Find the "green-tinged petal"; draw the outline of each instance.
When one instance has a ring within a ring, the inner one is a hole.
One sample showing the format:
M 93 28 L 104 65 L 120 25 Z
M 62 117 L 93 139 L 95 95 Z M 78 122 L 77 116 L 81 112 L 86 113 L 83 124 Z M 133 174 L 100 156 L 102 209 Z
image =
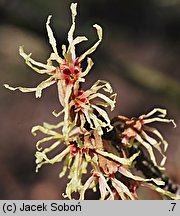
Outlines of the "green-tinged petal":
M 30 59 L 31 53 L 28 55 L 25 53 L 22 46 L 20 46 L 19 49 L 19 53 L 25 60 L 26 64 L 30 67 L 35 71 L 41 74 L 49 73 L 55 70 L 56 68 L 54 66 L 50 65 L 47 64 L 47 65 L 36 61 L 31 58 Z M 40 69 L 33 66 L 34 65 L 40 67 L 40 68 L 44 68 L 45 69 Z
M 70 199 L 71 199 L 71 195 L 74 191 L 75 192 L 79 191 L 82 186 L 81 180 L 82 178 L 82 166 L 81 168 L 82 162 L 82 156 L 79 152 L 74 159 L 73 165 L 71 166 L 70 171 L 68 178 L 72 179 L 71 180 L 67 185 L 66 190 L 66 196 Z
M 174 194 L 168 191 L 164 190 L 161 188 L 154 185 L 150 183 L 144 183 L 141 185 L 149 188 L 155 191 L 156 191 L 161 194 L 165 196 L 167 196 L 171 198 L 172 199 L 176 200 L 180 200 L 180 195 Z
M 130 158 L 121 158 L 111 153 L 106 152 L 96 149 L 95 151 L 99 154 L 112 160 L 121 164 L 131 166 L 131 165 L 134 160 L 139 154 L 140 152 L 137 153 L 132 155 Z
M 86 190 L 90 188 L 90 186 L 94 180 L 94 176 L 91 176 L 85 183 L 81 189 L 80 190 L 80 200 L 84 200 L 84 197 Z
M 48 31 L 49 43 L 50 43 L 52 47 L 56 57 L 56 61 L 60 63 L 63 63 L 63 59 L 59 57 L 56 45 L 56 41 L 54 37 L 53 32 L 51 29 L 49 23 L 50 25 L 50 20 L 52 16 L 51 14 L 50 17 L 49 15 L 46 23 L 47 33 Z
M 166 140 L 164 140 L 163 136 L 161 134 L 156 128 L 150 127 L 146 125 L 144 125 L 144 130 L 148 131 L 156 135 L 160 140 L 163 144 L 164 146 L 164 151 L 165 153 L 168 147 L 168 144 Z
M 93 122 L 94 126 L 92 129 L 95 129 L 98 133 L 99 135 L 103 135 L 103 132 L 102 127 L 105 127 L 106 125 L 106 123 L 102 122 L 95 114 L 91 113 L 89 113 L 89 115 Z
M 108 103 L 109 105 L 110 107 L 111 105 L 111 112 L 115 107 L 115 101 L 112 100 L 106 96 L 100 93 L 96 93 L 92 95 L 89 97 L 89 100 L 93 99 L 97 97 L 101 98 L 102 99 Z
M 161 166 L 165 166 L 164 165 L 167 157 L 163 154 L 160 144 L 161 146 L 161 142 L 158 143 L 155 139 L 151 137 L 143 131 L 142 130 L 141 136 L 142 134 L 142 137 L 146 140 L 156 149 L 157 149 L 162 156 L 163 158 L 161 162 Z
M 46 155 L 47 154 L 45 154 L 42 152 L 36 152 L 35 156 L 36 158 L 36 162 L 37 166 L 36 167 L 36 172 L 38 172 L 39 168 L 41 168 L 43 164 L 48 163 L 47 161 L 49 160 Z
M 61 135 L 55 131 L 52 130 L 44 127 L 42 126 L 38 126 L 40 125 L 32 127 L 31 132 L 35 137 L 37 135 L 36 131 L 40 131 L 45 134 L 55 136 L 59 135 L 60 137 Z
M 95 82 L 91 88 L 94 92 L 96 92 L 100 89 L 103 88 L 103 90 L 109 93 L 112 93 L 113 91 L 111 86 L 110 83 L 104 80 L 99 80 Z
M 60 172 L 59 177 L 61 178 L 65 175 L 68 168 L 70 168 L 70 165 L 72 161 L 72 157 L 71 154 L 68 154 L 65 159 L 63 165 L 63 170 Z
M 158 167 L 154 153 L 152 147 L 149 143 L 145 141 L 137 134 L 136 136 L 136 140 L 142 144 L 147 150 L 154 165 Z
M 13 91 L 18 90 L 22 92 L 35 92 L 37 88 L 32 88 L 18 87 L 12 87 L 7 84 L 4 84 L 4 87 L 8 89 Z
M 107 111 L 105 111 L 101 108 L 97 107 L 96 105 L 92 105 L 93 108 L 96 109 L 99 114 L 103 117 L 106 122 L 107 122 L 106 127 L 108 127 L 110 128 L 106 130 L 109 131 L 113 129 L 113 127 L 111 125 L 110 119 L 109 118 L 106 112 Z
M 144 118 L 143 123 L 146 124 L 154 122 L 158 122 L 171 123 L 175 126 L 174 127 L 175 129 L 176 125 L 173 119 L 164 119 L 156 117 L 149 119 L 145 119 Z
M 91 128 L 92 128 L 93 130 L 94 126 L 89 114 L 89 110 L 87 109 L 85 109 L 83 113 L 84 113 L 85 116 L 88 123 L 89 123 L 90 127 Z
M 59 139 L 58 141 L 57 141 L 54 143 L 49 147 L 44 149 L 43 152 L 46 153 L 47 153 L 53 150 L 62 143 L 61 142 Z
M 155 108 L 147 114 L 145 114 L 139 117 L 142 118 L 143 118 L 144 125 L 145 124 L 146 124 L 157 121 L 162 122 L 170 123 L 171 121 L 173 124 L 175 128 L 176 126 L 176 125 L 173 119 L 164 119 L 167 114 L 167 111 L 165 109 Z M 156 117 L 148 119 L 144 119 L 144 118 L 148 118 L 156 113 L 161 113 L 157 115 L 159 117 Z
M 70 129 L 69 125 L 71 124 L 70 120 L 69 109 L 69 99 L 72 92 L 72 87 L 74 86 L 68 85 L 66 89 L 64 101 L 64 125 L 62 130 L 63 134 L 64 135 L 66 140 L 68 140 Z
M 48 123 L 44 122 L 43 125 L 43 127 L 48 129 L 50 129 L 48 130 L 57 129 L 63 126 L 64 123 L 63 122 L 59 122 L 59 123 L 55 125 Z
M 36 143 L 36 147 L 38 151 L 41 151 L 42 149 L 42 147 L 39 147 L 40 144 L 46 142 L 51 141 L 49 140 L 58 139 L 53 136 L 49 136 L 51 137 L 46 137 L 40 140 Z
M 145 119 L 146 118 L 147 118 L 151 116 L 156 113 L 161 113 L 157 115 L 159 116 L 158 117 L 164 118 L 167 114 L 167 111 L 164 109 L 159 108 L 155 108 L 147 114 L 143 115 Z
M 95 28 L 96 28 L 99 40 L 88 50 L 86 52 L 80 56 L 79 60 L 80 62 L 88 55 L 89 55 L 94 52 L 100 43 L 102 39 L 102 28 L 98 25 L 96 24 L 92 26 Z
M 141 178 L 143 177 L 135 176 L 130 172 L 121 166 L 121 167 L 118 168 L 118 171 L 125 176 L 132 179 L 136 181 L 145 182 L 149 182 L 153 181 L 155 184 L 160 185 L 165 185 L 165 182 L 162 181 L 158 179 L 153 178 L 147 179 Z
M 57 113 L 56 113 L 55 109 L 52 113 L 55 117 L 58 117 L 64 113 L 64 108 L 63 110 Z M 64 123 L 63 122 L 63 124 L 64 124 Z
M 121 182 L 114 178 L 111 178 L 112 184 L 115 189 L 116 189 L 122 200 L 126 200 L 127 199 L 125 195 L 123 194 L 125 194 L 132 200 L 134 200 L 134 198 L 130 191 L 129 191 L 128 187 Z
M 65 198 L 69 198 L 71 200 L 72 199 L 71 195 L 73 192 L 77 192 L 82 186 L 81 181 L 80 179 L 76 180 L 78 179 L 75 180 L 73 177 L 73 180 L 72 178 L 68 184 L 67 183 L 66 189 L 66 193 Z
M 42 165 L 49 163 L 49 164 L 53 164 L 57 162 L 59 162 L 70 152 L 70 148 L 68 146 L 66 149 L 61 152 L 61 153 L 57 155 L 53 158 L 52 159 L 48 159 L 48 158 L 44 152 L 45 151 L 40 152 L 36 152 L 35 156 L 36 156 L 37 159 L 36 160 L 37 165 L 36 170 L 37 173 L 38 171 L 38 169 L 42 167 Z M 46 152 L 48 151 L 47 149 Z

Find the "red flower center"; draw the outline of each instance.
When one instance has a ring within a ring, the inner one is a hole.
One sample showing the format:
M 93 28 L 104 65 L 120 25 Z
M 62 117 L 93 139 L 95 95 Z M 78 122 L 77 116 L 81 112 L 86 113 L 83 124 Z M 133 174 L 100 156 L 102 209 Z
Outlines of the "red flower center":
M 83 95 L 84 91 L 83 90 L 79 90 L 77 94 L 78 95 L 74 95 L 73 93 L 72 98 L 72 99 L 74 102 L 75 109 L 82 108 L 82 104 L 87 104 L 88 102 L 88 98 L 84 96 Z
M 70 153 L 71 155 L 76 156 L 78 152 L 81 152 L 81 150 L 79 147 L 78 148 L 76 143 L 73 143 L 69 146 L 71 146 L 70 149 Z
M 65 63 L 60 65 L 60 69 L 62 73 L 62 79 L 64 79 L 66 84 L 67 85 L 71 84 L 73 85 L 78 79 L 80 74 L 81 68 L 80 69 L 80 64 L 76 59 L 74 63 L 66 63 L 65 59 L 64 61 L 64 62 Z

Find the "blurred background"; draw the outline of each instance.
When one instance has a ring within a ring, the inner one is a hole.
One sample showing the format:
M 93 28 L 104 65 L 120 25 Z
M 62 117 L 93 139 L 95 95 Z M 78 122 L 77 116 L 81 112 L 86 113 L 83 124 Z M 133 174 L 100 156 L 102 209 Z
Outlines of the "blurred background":
M 178 126 L 175 130 L 172 125 L 162 123 L 157 126 L 169 143 L 168 158 L 166 165 L 166 173 L 175 182 L 180 183 L 180 95 L 180 0 L 85 0 L 78 0 L 78 14 L 76 22 L 76 35 L 84 35 L 88 37 L 89 41 L 78 46 L 78 54 L 82 53 L 98 39 L 92 25 L 96 23 L 100 24 L 104 31 L 103 41 L 96 52 L 92 56 L 95 65 L 86 79 L 87 81 L 85 89 L 98 79 L 108 80 L 112 84 L 114 91 L 118 93 L 116 110 L 109 115 L 112 117 L 120 114 L 130 117 L 146 113 L 156 107 L 166 108 L 168 112 L 168 118 L 174 118 Z M 45 63 L 51 51 L 46 31 L 45 24 L 49 14 L 53 15 L 51 25 L 58 43 L 58 49 L 61 54 L 61 44 L 67 44 L 67 33 L 71 25 L 70 0 L 53 0 L 49 1 L 39 0 L 0 0 L 0 120 L 0 199 L 62 199 L 61 195 L 64 191 L 67 178 L 59 179 L 58 175 L 62 167 L 61 163 L 51 166 L 47 165 L 40 169 L 39 173 L 35 174 L 35 144 L 39 137 L 33 137 L 30 132 L 32 126 L 46 122 L 54 123 L 58 121 L 50 114 L 54 109 L 59 110 L 56 85 L 51 87 L 44 91 L 41 99 L 36 99 L 33 93 L 12 92 L 4 88 L 2 84 L 7 83 L 12 86 L 19 86 L 32 87 L 37 85 L 44 77 L 36 73 L 26 66 L 24 61 L 18 54 L 19 45 L 24 45 L 26 53 L 33 52 L 33 58 Z M 140 193 L 140 199 L 158 199 L 157 194 L 147 191 Z M 87 198 L 92 199 L 97 198 L 90 192 Z

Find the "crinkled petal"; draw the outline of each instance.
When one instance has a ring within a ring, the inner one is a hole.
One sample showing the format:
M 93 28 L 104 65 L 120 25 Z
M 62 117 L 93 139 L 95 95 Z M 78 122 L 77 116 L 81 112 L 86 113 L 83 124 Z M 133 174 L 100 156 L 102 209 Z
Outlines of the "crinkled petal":
M 28 55 L 25 53 L 22 46 L 20 46 L 19 49 L 19 53 L 25 60 L 26 64 L 30 67 L 35 71 L 41 74 L 49 73 L 55 70 L 56 68 L 54 66 L 50 65 L 47 64 L 47 65 L 36 61 L 34 60 L 30 57 L 31 55 L 31 53 Z M 37 66 L 41 68 L 45 68 L 44 69 L 40 69 L 36 67 L 33 66 L 33 65 Z
M 115 101 L 110 99 L 110 98 L 100 93 L 96 93 L 92 95 L 89 97 L 89 100 L 93 99 L 97 97 L 101 98 L 102 99 L 109 104 L 110 107 L 111 105 L 111 112 L 115 107 Z
M 99 199 L 104 200 L 108 193 L 106 192 L 108 191 L 110 193 L 112 200 L 114 197 L 114 196 L 112 192 L 112 191 L 107 183 L 107 181 L 103 174 L 99 172 L 98 174 L 99 176 L 99 184 L 101 184 L 101 187 L 98 189 L 102 190 L 100 191 L 101 195 L 101 198 Z M 106 190 L 107 188 L 107 191 Z
M 94 150 L 99 154 L 110 159 L 124 165 L 132 166 L 131 165 L 134 160 L 139 154 L 140 152 L 134 154 L 129 158 L 122 158 L 115 155 L 111 153 L 106 152 L 98 150 L 99 149 Z
M 57 162 L 59 162 L 70 152 L 70 148 L 68 146 L 66 149 L 61 152 L 61 153 L 57 155 L 53 158 L 52 159 L 48 159 L 45 153 L 44 154 L 44 150 L 43 152 L 36 152 L 36 154 L 35 155 L 37 159 L 36 160 L 37 165 L 36 170 L 37 173 L 38 171 L 38 169 L 42 167 L 41 166 L 48 163 L 53 164 Z
M 132 179 L 136 181 L 145 182 L 153 181 L 155 184 L 159 185 L 163 185 L 166 183 L 158 179 L 153 178 L 147 179 L 137 176 L 135 176 L 130 172 L 121 166 L 121 167 L 118 168 L 118 171 L 125 176 Z
M 69 126 L 71 122 L 70 123 L 69 109 L 70 111 L 69 106 L 69 99 L 72 92 L 72 86 L 70 85 L 68 86 L 67 86 L 65 94 L 64 103 L 64 125 L 62 130 L 63 134 L 64 135 L 66 139 L 68 139 L 70 130 L 68 129 L 70 129 Z
M 68 168 L 70 168 L 70 165 L 72 161 L 72 155 L 71 154 L 67 154 L 63 164 L 63 168 L 59 175 L 60 179 L 61 178 L 65 175 Z
M 64 113 L 64 109 L 59 112 L 57 113 L 55 110 L 51 113 L 56 117 L 58 117 Z M 63 122 L 63 124 L 64 124 L 64 123 Z
M 62 136 L 62 135 L 58 133 L 57 132 L 45 127 L 39 125 L 37 126 L 32 127 L 31 132 L 35 137 L 37 135 L 36 131 L 40 131 L 45 134 L 59 137 L 60 139 Z
M 148 118 L 156 113 L 160 113 L 156 116 L 163 118 L 167 115 L 167 111 L 168 110 L 159 108 L 155 108 L 147 114 L 142 115 L 144 119 L 145 118 Z
M 71 7 L 72 19 L 72 25 L 68 33 L 68 37 L 69 47 L 67 52 L 65 56 L 67 61 L 71 62 L 75 60 L 76 56 L 75 51 L 75 47 L 73 43 L 73 36 L 75 29 L 75 18 L 77 14 L 77 3 L 72 3 L 70 9 Z
M 146 125 L 143 126 L 144 130 L 148 131 L 156 135 L 164 145 L 164 151 L 165 153 L 168 147 L 168 144 L 166 140 L 164 140 L 163 136 L 161 134 L 156 128 L 150 127 Z
M 46 153 L 47 153 L 53 150 L 58 146 L 61 144 L 61 140 L 59 140 L 57 141 L 51 145 L 51 146 L 44 149 L 43 152 Z
M 156 117 L 149 119 L 145 119 L 144 118 L 143 123 L 146 124 L 154 122 L 161 122 L 168 123 L 172 122 L 175 128 L 176 126 L 176 125 L 173 119 L 164 119 Z
M 49 23 L 50 25 L 50 20 L 52 16 L 51 14 L 50 17 L 49 15 L 46 23 L 47 33 L 48 31 L 49 42 L 51 45 L 53 49 L 55 56 L 55 60 L 60 63 L 63 63 L 63 59 L 59 57 L 61 56 L 58 55 L 58 53 L 56 45 L 56 41 L 54 37 L 53 32 L 51 29 Z
M 42 149 L 42 147 L 39 147 L 39 145 L 45 142 L 47 142 L 54 139 L 58 139 L 53 136 L 49 136 L 51 137 L 46 137 L 40 140 L 36 143 L 36 147 L 38 151 L 41 151 Z
M 103 90 L 109 93 L 112 93 L 113 91 L 111 86 L 110 83 L 104 80 L 99 80 L 95 82 L 91 88 L 91 91 L 92 89 L 95 93 L 96 92 L 100 89 L 103 88 Z
M 59 123 L 55 125 L 45 122 L 44 121 L 43 126 L 44 128 L 51 129 L 49 130 L 56 129 L 62 127 L 64 123 L 63 122 L 59 122 Z
M 67 177 L 71 178 L 71 181 L 67 184 L 66 191 L 66 196 L 70 199 L 71 199 L 71 195 L 74 191 L 75 192 L 79 191 L 82 186 L 81 180 L 83 172 L 82 174 L 82 156 L 79 152 L 74 159 L 73 165 L 71 166 L 69 176 Z
M 147 150 L 154 165 L 158 167 L 154 153 L 151 145 L 140 137 L 141 136 L 137 134 L 136 136 L 136 140 L 142 144 Z
M 126 185 L 114 178 L 111 178 L 111 181 L 114 188 L 116 189 L 122 200 L 126 200 L 127 199 L 125 195 L 123 194 L 125 194 L 132 200 L 134 200 L 134 197 L 133 196 Z
M 73 36 L 75 29 L 75 18 L 77 14 L 77 3 L 72 3 L 70 7 L 71 8 L 72 18 L 72 25 L 68 33 L 68 41 L 70 45 L 73 41 Z
M 103 111 L 103 109 L 96 106 L 97 105 L 92 105 L 92 106 L 96 111 L 97 109 L 97 111 L 104 119 L 107 123 L 106 126 L 110 128 L 106 131 L 109 131 L 113 129 L 113 126 L 112 128 L 111 123 L 108 115 L 104 109 Z
M 81 189 L 80 192 L 80 200 L 84 200 L 84 197 L 86 190 L 90 188 L 90 186 L 94 180 L 94 176 L 91 176 L 85 183 Z
M 67 50 L 66 49 L 66 45 L 63 44 L 62 47 L 62 55 L 65 56 Z
M 163 158 L 161 162 L 161 166 L 164 166 L 166 159 L 167 158 L 164 154 L 162 150 L 160 144 L 161 146 L 161 142 L 158 143 L 155 139 L 151 137 L 143 131 L 142 130 L 141 136 L 142 134 L 142 137 L 146 140 L 156 149 L 157 149 L 162 156 Z
M 167 114 L 167 111 L 165 109 L 155 108 L 147 114 L 140 116 L 140 118 L 143 118 L 143 123 L 146 124 L 157 121 L 160 122 L 164 122 L 168 123 L 172 122 L 175 128 L 176 126 L 176 125 L 173 119 L 164 119 Z M 156 113 L 161 113 L 157 115 L 158 117 L 151 118 L 149 119 L 145 119 L 148 118 L 154 114 Z
M 92 26 L 95 28 L 96 28 L 99 40 L 88 50 L 86 52 L 80 56 L 79 61 L 80 62 L 88 55 L 89 55 L 96 50 L 96 49 L 100 43 L 102 39 L 102 28 L 98 25 L 96 24 Z
M 92 59 L 88 57 L 87 60 L 88 65 L 87 66 L 85 71 L 81 73 L 81 77 L 83 77 L 87 75 L 91 69 L 94 63 L 93 63 Z
M 89 40 L 84 36 L 77 36 L 72 42 L 73 47 L 74 46 L 84 41 L 85 41 Z
M 54 79 L 53 76 L 47 79 L 48 80 L 43 81 L 37 86 L 36 91 L 36 98 L 40 97 L 38 98 L 40 98 L 42 93 L 42 90 L 52 85 L 57 81 L 53 80 Z
M 149 188 L 155 191 L 156 191 L 161 194 L 165 196 L 167 196 L 171 198 L 172 199 L 176 200 L 180 200 L 180 195 L 174 194 L 168 191 L 164 190 L 161 188 L 157 186 L 150 183 L 144 183 L 141 185 Z
M 4 87 L 8 89 L 13 91 L 18 90 L 22 92 L 35 92 L 37 88 L 32 88 L 18 87 L 12 87 L 7 84 L 4 84 Z
M 42 90 L 54 84 L 56 81 L 53 80 L 53 77 L 51 77 L 46 80 L 41 82 L 36 88 L 32 88 L 18 87 L 11 87 L 7 84 L 4 84 L 4 87 L 8 89 L 13 90 L 13 91 L 18 90 L 22 92 L 35 92 L 36 94 L 36 98 L 40 97 L 38 98 L 40 98 L 42 93 Z
M 103 132 L 102 127 L 105 127 L 106 125 L 106 123 L 102 122 L 95 114 L 91 113 L 89 113 L 89 115 L 92 121 L 93 121 L 94 127 L 91 128 L 94 129 L 98 132 L 99 135 L 103 135 Z
M 102 178 L 99 178 L 99 188 L 100 192 L 101 200 L 105 200 L 106 197 L 108 193 L 106 189 L 106 184 L 104 184 L 104 182 Z

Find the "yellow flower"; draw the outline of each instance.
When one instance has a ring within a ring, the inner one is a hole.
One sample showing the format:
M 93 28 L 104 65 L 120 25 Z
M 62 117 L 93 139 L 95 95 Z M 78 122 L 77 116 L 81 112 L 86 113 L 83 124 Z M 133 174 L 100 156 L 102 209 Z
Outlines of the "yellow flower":
M 59 56 L 56 45 L 56 41 L 54 37 L 53 32 L 49 26 L 52 15 L 48 17 L 46 25 L 47 30 L 49 39 L 49 43 L 51 44 L 53 51 L 50 55 L 49 59 L 48 59 L 46 64 L 38 62 L 31 58 L 32 53 L 26 54 L 22 46 L 20 46 L 19 51 L 20 55 L 25 59 L 26 64 L 39 74 L 47 74 L 51 77 L 41 82 L 37 87 L 32 88 L 16 87 L 11 87 L 7 84 L 3 85 L 7 88 L 11 90 L 19 90 L 23 92 L 35 92 L 37 98 L 41 96 L 43 88 L 44 89 L 55 83 L 59 84 L 58 85 L 58 92 L 61 92 L 60 102 L 64 107 L 67 102 L 71 93 L 73 87 L 78 89 L 78 84 L 74 85 L 76 81 L 79 82 L 83 82 L 85 81 L 83 77 L 87 75 L 93 64 L 92 60 L 88 57 L 87 60 L 88 65 L 84 72 L 83 70 L 82 72 L 81 63 L 86 57 L 88 55 L 95 51 L 102 39 L 102 28 L 96 24 L 92 26 L 97 30 L 98 37 L 98 41 L 89 49 L 79 57 L 76 57 L 75 49 L 75 45 L 76 45 L 83 41 L 87 41 L 87 38 L 83 36 L 77 36 L 75 39 L 73 36 L 75 29 L 75 18 L 77 14 L 77 3 L 71 3 L 72 21 L 72 25 L 68 33 L 68 39 L 69 45 L 67 49 L 65 45 L 62 45 L 62 51 L 63 59 Z M 55 61 L 60 65 L 57 67 L 53 66 L 53 61 Z

